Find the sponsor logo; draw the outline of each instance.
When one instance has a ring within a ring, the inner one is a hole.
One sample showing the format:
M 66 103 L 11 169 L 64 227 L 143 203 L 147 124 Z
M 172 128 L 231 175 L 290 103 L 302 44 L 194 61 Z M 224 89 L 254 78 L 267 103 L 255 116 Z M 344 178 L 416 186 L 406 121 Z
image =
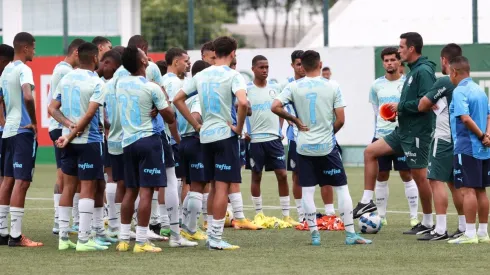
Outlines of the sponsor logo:
M 144 173 L 152 175 L 157 174 L 161 174 L 161 170 L 157 169 L 158 168 L 154 168 L 150 169 L 146 168 L 143 171 Z
M 82 163 L 84 164 L 78 164 L 78 168 L 79 168 L 83 170 L 88 169 L 93 169 L 94 167 L 94 165 L 92 164 L 86 163 Z
M 408 157 L 417 157 L 417 154 L 410 151 L 406 152 L 405 151 L 405 156 Z
M 231 170 L 231 166 L 224 164 L 215 164 L 215 168 L 221 170 L 221 171 L 226 170 L 228 171 Z
M 272 103 L 269 101 L 261 104 L 254 104 L 251 106 L 252 112 L 255 111 L 266 111 L 271 109 Z
M 325 170 L 324 169 L 323 174 L 332 176 L 333 175 L 339 174 L 343 171 L 340 169 L 332 169 L 330 170 Z
M 13 164 L 13 168 L 22 168 L 23 166 L 23 164 L 18 164 L 20 163 L 16 162 Z
M 447 90 L 446 87 L 442 87 L 441 89 L 438 89 L 436 94 L 435 98 L 438 98 Z
M 284 161 L 285 160 L 285 156 L 284 155 L 282 156 L 277 157 L 277 160 L 281 160 Z
M 398 157 L 397 160 L 401 162 L 406 162 L 406 157 L 405 156 L 403 157 Z
M 190 166 L 191 168 L 196 169 L 203 169 L 204 167 L 205 166 L 201 163 L 192 163 Z
M 455 176 L 459 174 L 461 174 L 461 170 L 459 169 L 454 169 L 454 172 L 453 172 Z

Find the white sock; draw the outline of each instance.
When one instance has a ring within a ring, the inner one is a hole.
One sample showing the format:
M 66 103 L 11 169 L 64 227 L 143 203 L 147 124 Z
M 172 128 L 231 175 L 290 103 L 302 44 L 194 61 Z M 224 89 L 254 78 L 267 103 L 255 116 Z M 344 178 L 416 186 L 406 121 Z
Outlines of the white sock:
M 280 200 L 280 206 L 282 211 L 282 215 L 285 217 L 289 217 L 290 215 L 290 197 L 288 196 L 284 196 L 279 198 Z
M 109 228 L 118 228 L 118 221 L 117 210 L 115 204 L 115 199 L 117 187 L 117 183 L 108 183 L 107 182 L 105 191 L 106 193 L 106 197 L 108 208 L 108 224 Z
M 338 201 L 338 207 L 340 215 L 344 223 L 345 227 L 345 231 L 351 233 L 355 233 L 354 226 L 353 216 L 353 212 L 352 199 L 347 185 L 343 185 L 345 186 L 334 187 L 337 195 Z M 371 197 L 372 199 L 372 192 Z
M 59 204 L 61 196 L 61 194 L 55 194 L 53 195 L 54 205 L 54 209 L 55 211 L 54 216 L 54 220 L 55 226 L 59 224 Z
M 12 207 L 10 207 L 11 223 L 10 236 L 13 238 L 17 238 L 21 235 L 22 229 L 22 221 L 24 214 L 24 208 Z
M 488 225 L 487 223 L 479 223 L 478 230 L 477 234 L 479 234 L 477 235 L 483 237 L 488 235 L 488 229 L 487 231 Z
M 387 181 L 379 182 L 381 181 L 376 181 L 375 191 L 376 199 L 376 204 L 379 215 L 383 218 L 386 217 L 387 206 L 389 195 L 389 190 L 388 183 Z
M 148 234 L 148 227 L 146 226 L 136 226 L 136 242 L 140 244 L 143 244 L 147 242 Z
M 79 224 L 80 218 L 79 207 L 80 193 L 75 193 L 73 199 L 72 217 L 74 225 L 75 224 Z
M 189 196 L 190 190 L 184 199 L 181 207 L 182 213 L 182 223 L 183 225 L 187 225 L 188 224 L 189 214 L 189 202 L 190 194 Z M 199 213 L 201 210 L 201 209 L 199 209 Z M 202 203 L 202 199 L 201 202 Z M 202 209 L 202 205 L 201 206 Z M 180 216 L 180 213 L 179 214 Z
M 208 221 L 207 219 L 208 224 L 207 228 L 206 233 L 208 237 L 208 241 L 211 237 L 212 231 L 212 227 L 213 215 L 208 215 Z
M 433 222 L 433 217 L 432 213 L 430 214 L 423 214 L 422 225 L 423 225 L 429 228 L 433 226 L 434 225 Z
M 104 212 L 104 207 L 95 207 L 94 210 L 92 220 L 92 229 L 96 232 L 97 236 L 101 236 L 104 235 L 105 232 L 104 227 L 104 222 L 103 218 Z
M 153 225 L 158 224 L 159 218 L 160 212 L 159 214 L 158 199 L 158 191 L 154 191 L 152 198 L 151 207 L 150 224 Z
M 441 235 L 445 233 L 447 230 L 447 221 L 446 214 L 437 215 L 436 213 L 436 225 L 435 229 L 436 233 Z
M 466 222 L 465 215 L 458 215 L 458 228 L 460 232 L 465 232 L 466 230 Z
M 243 211 L 243 200 L 241 192 L 239 192 L 235 193 L 229 194 L 228 198 L 229 198 L 231 205 L 232 205 L 233 215 L 236 219 L 244 219 L 245 217 Z
M 335 215 L 335 211 L 334 206 L 333 204 L 326 204 L 324 205 L 325 209 L 325 214 L 331 216 Z
M 363 195 L 361 201 L 362 204 L 368 204 L 373 198 L 374 191 L 370 190 L 364 190 Z
M 419 199 L 418 198 L 418 194 L 419 194 L 417 186 L 414 180 L 412 180 L 408 182 L 404 182 L 405 190 L 405 195 L 407 199 L 409 205 L 410 217 L 411 219 L 415 219 L 417 218 L 418 204 Z
M 219 220 L 213 219 L 210 227 L 212 227 L 211 234 L 211 238 L 210 240 L 218 243 L 222 240 L 222 236 L 224 228 L 225 218 Z
M 169 228 L 170 224 L 169 216 L 168 215 L 167 206 L 164 204 L 159 204 L 160 214 L 159 222 L 163 228 Z
M 189 198 L 188 201 L 188 222 L 186 225 L 187 229 L 189 233 L 194 234 L 197 230 L 197 224 L 198 218 L 201 213 L 202 205 L 202 199 L 203 195 L 201 193 L 197 192 L 189 192 L 187 197 Z
M 112 229 L 119 229 L 121 224 L 120 220 L 121 216 L 120 213 L 121 215 L 121 203 L 115 203 L 116 215 L 117 220 L 116 221 L 116 227 Z
M 178 212 L 179 203 L 178 192 L 178 181 L 175 172 L 175 167 L 171 167 L 166 169 L 167 181 L 167 186 L 165 190 L 165 204 L 167 207 L 168 214 L 170 222 L 171 235 L 175 237 L 180 237 L 179 217 Z
M 252 200 L 255 207 L 255 210 L 256 214 L 261 213 L 262 211 L 262 198 L 261 196 L 257 197 L 253 197 L 252 195 Z
M 79 231 L 78 237 L 79 241 L 85 242 L 88 241 L 91 232 L 90 228 L 94 210 L 94 200 L 92 199 L 84 198 L 79 200 L 79 207 L 78 207 L 80 212 L 79 215 L 80 216 Z
M 59 213 L 59 238 L 64 240 L 68 240 L 70 228 L 69 229 L 70 217 L 72 211 L 72 207 L 60 206 L 58 211 Z
M 128 241 L 129 243 L 130 237 L 131 224 L 121 224 L 120 229 L 119 240 L 124 241 Z
M 3 236 L 8 236 L 9 232 L 8 230 L 9 230 L 7 222 L 8 221 L 9 205 L 0 205 L 0 235 Z
M 476 235 L 476 224 L 474 223 L 468 223 L 467 222 L 466 227 L 465 235 L 470 238 L 474 238 Z
M 302 187 L 302 200 L 303 208 L 305 212 L 305 216 L 310 232 L 317 231 L 318 231 L 316 219 L 316 208 L 314 200 L 315 187 L 314 186 L 312 187 Z
M 207 221 L 207 215 L 208 217 L 207 210 L 207 206 L 209 193 L 204 193 L 203 195 L 202 210 L 203 220 L 206 221 Z
M 295 199 L 295 202 L 297 210 L 299 222 L 303 222 L 304 218 L 305 220 L 305 215 L 304 210 L 302 206 L 302 199 Z

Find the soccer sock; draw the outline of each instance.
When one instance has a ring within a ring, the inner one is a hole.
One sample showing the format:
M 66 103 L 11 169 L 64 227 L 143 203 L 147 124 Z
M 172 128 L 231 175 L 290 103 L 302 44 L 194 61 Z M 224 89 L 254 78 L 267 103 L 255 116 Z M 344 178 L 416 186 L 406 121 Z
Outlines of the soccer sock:
M 78 240 L 84 243 L 88 241 L 91 232 L 90 228 L 94 210 L 94 200 L 92 199 L 84 198 L 79 200 L 80 221 L 79 225 L 79 229 Z
M 325 214 L 329 216 L 331 216 L 335 215 L 335 211 L 334 206 L 333 204 L 326 204 L 324 205 L 325 209 Z
M 305 216 L 310 232 L 317 231 L 318 231 L 316 219 L 316 208 L 314 200 L 315 187 L 314 186 L 312 187 L 302 187 L 302 199 L 303 207 L 305 212 Z
M 95 207 L 94 210 L 92 220 L 92 227 L 93 231 L 95 231 L 97 236 L 104 236 L 104 222 L 103 218 L 104 212 L 104 208 L 102 207 Z
M 118 227 L 118 221 L 117 210 L 115 204 L 115 200 L 117 185 L 116 183 L 108 183 L 107 182 L 105 191 L 106 193 L 106 198 L 108 206 L 108 224 L 109 228 L 113 229 Z
M 208 237 L 209 240 L 211 237 L 212 231 L 212 227 L 213 215 L 208 215 L 207 218 L 208 218 L 207 223 L 208 221 L 208 226 L 206 232 L 206 233 Z
M 436 215 L 436 225 L 435 229 L 436 233 L 441 235 L 445 233 L 447 230 L 447 223 L 446 214 L 442 214 L 440 215 Z
M 9 211 L 9 205 L 0 205 L 0 235 L 2 236 L 6 236 L 9 234 L 7 220 L 8 215 Z
M 167 207 L 168 214 L 170 222 L 171 235 L 176 238 L 180 238 L 180 232 L 178 210 L 179 203 L 178 192 L 178 183 L 175 172 L 175 168 L 171 167 L 166 169 L 167 181 L 167 186 L 165 192 L 165 203 Z
M 290 197 L 288 196 L 284 196 L 279 198 L 280 200 L 280 206 L 282 211 L 282 215 L 285 217 L 289 217 L 290 215 Z
M 412 180 L 408 182 L 404 182 L 405 190 L 405 195 L 407 199 L 409 205 L 410 217 L 411 219 L 415 219 L 417 218 L 418 204 L 418 189 L 416 184 L 414 180 Z
M 116 215 L 116 227 L 112 229 L 116 229 L 116 230 L 120 228 L 121 223 L 120 219 L 121 217 L 120 213 L 121 215 L 121 203 L 115 203 Z
M 299 222 L 303 222 L 304 218 L 305 220 L 305 215 L 302 205 L 302 199 L 295 199 L 295 202 L 298 214 Z
M 460 232 L 465 232 L 466 228 L 466 222 L 465 215 L 458 215 L 458 228 Z
M 430 214 L 423 214 L 422 225 L 423 225 L 429 228 L 433 226 L 433 217 L 432 213 Z
M 340 215 L 344 223 L 345 227 L 345 231 L 351 233 L 355 233 L 353 217 L 353 212 L 352 199 L 347 185 L 343 185 L 345 186 L 334 187 L 338 198 L 338 207 Z M 372 197 L 372 192 L 371 195 Z
M 131 224 L 121 224 L 119 238 L 120 241 L 125 241 L 129 242 L 130 240 L 130 236 Z
M 160 213 L 160 217 L 159 221 L 161 225 L 162 228 L 169 228 L 170 224 L 167 208 L 165 204 L 159 204 Z
M 148 231 L 148 227 L 137 226 L 136 229 L 136 242 L 139 244 L 143 244 L 147 242 Z
M 488 232 L 487 227 L 488 229 L 488 224 L 484 223 L 479 223 L 477 235 L 482 237 L 487 236 Z
M 202 210 L 203 220 L 207 222 L 207 215 L 208 217 L 207 210 L 207 206 L 209 193 L 204 193 L 203 196 L 202 206 Z
M 79 207 L 80 193 L 75 193 L 73 199 L 73 203 L 72 214 L 73 224 L 79 224 L 80 218 Z
M 241 192 L 237 192 L 237 193 L 228 194 L 230 195 L 228 197 L 232 206 L 233 211 L 233 215 L 236 219 L 240 219 L 240 220 L 245 218 L 243 211 L 243 200 Z
M 11 226 L 10 235 L 12 238 L 16 238 L 20 237 L 22 229 L 22 221 L 24 214 L 24 208 L 12 207 L 10 207 L 11 222 Z
M 54 219 L 55 227 L 58 227 L 59 229 L 59 204 L 61 196 L 61 194 L 55 194 L 53 195 L 54 203 L 54 209 L 55 211 L 54 215 Z
M 190 194 L 188 194 L 192 192 L 188 192 L 188 193 L 183 201 L 182 206 L 181 208 L 183 213 L 182 212 L 183 221 L 182 219 L 182 224 L 187 226 L 188 225 L 189 215 L 189 202 Z M 200 208 L 199 210 L 201 210 Z M 202 205 L 201 206 L 202 208 Z
M 213 219 L 210 227 L 212 227 L 212 233 L 211 240 L 216 242 L 218 243 L 222 240 L 222 236 L 224 228 L 225 218 L 218 220 Z
M 361 201 L 362 204 L 367 204 L 372 200 L 374 191 L 370 190 L 364 190 L 363 195 Z
M 156 191 L 154 191 L 151 204 L 151 209 L 150 222 L 148 222 L 152 225 L 158 224 L 159 217 L 158 198 L 158 192 Z
M 252 195 L 252 200 L 255 207 L 255 210 L 256 214 L 261 213 L 262 211 L 262 198 L 261 196 L 257 197 L 253 197 Z
M 60 206 L 59 207 L 59 234 L 59 238 L 63 240 L 68 240 L 68 235 L 70 230 L 69 227 L 70 219 L 70 215 L 72 211 L 72 207 Z
M 388 200 L 389 196 L 389 191 L 388 182 L 386 181 L 376 181 L 375 193 L 376 197 L 376 204 L 379 215 L 383 218 L 386 217 L 387 205 Z
M 476 235 L 476 224 L 474 223 L 468 223 L 467 222 L 466 227 L 465 235 L 470 238 L 474 238 Z
M 188 200 L 188 219 L 187 217 L 188 222 L 186 225 L 187 229 L 189 233 L 194 234 L 197 230 L 197 221 L 202 209 L 202 199 L 203 195 L 201 193 L 197 192 L 191 192 L 193 191 L 189 192 L 187 196 Z

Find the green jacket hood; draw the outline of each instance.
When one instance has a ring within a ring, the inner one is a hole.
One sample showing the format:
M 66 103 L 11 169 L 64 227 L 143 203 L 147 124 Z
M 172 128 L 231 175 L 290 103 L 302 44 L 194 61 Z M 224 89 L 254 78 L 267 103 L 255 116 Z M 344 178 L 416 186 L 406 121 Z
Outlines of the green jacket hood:
M 426 56 L 420 56 L 414 63 L 410 64 L 408 64 L 408 68 L 409 67 L 411 71 L 416 69 L 421 66 L 424 65 L 428 66 L 432 71 L 433 72 L 435 72 L 436 64 L 428 59 Z

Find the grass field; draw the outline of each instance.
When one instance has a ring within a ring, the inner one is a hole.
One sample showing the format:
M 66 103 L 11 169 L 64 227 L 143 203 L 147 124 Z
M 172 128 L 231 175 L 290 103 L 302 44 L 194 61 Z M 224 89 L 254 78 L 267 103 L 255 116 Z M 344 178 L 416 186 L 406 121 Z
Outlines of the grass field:
M 41 248 L 18 248 L 0 247 L 0 257 L 1 261 L 0 274 L 97 274 L 262 274 L 371 274 L 375 273 L 398 274 L 486 274 L 490 265 L 488 258 L 490 246 L 481 244 L 465 246 L 449 245 L 444 242 L 417 242 L 413 236 L 405 236 L 400 233 L 409 228 L 408 206 L 400 180 L 396 176 L 391 180 L 388 223 L 377 235 L 370 235 L 375 243 L 368 246 L 347 246 L 343 244 L 345 232 L 322 232 L 322 247 L 313 247 L 309 245 L 309 232 L 290 229 L 251 231 L 238 231 L 231 229 L 226 229 L 224 236 L 234 244 L 240 245 L 242 249 L 235 251 L 207 251 L 202 243 L 198 248 L 184 249 L 170 249 L 167 243 L 157 243 L 163 248 L 163 252 L 158 254 L 148 254 L 118 253 L 113 246 L 106 252 L 80 253 L 73 251 L 58 252 L 57 247 L 57 237 L 51 234 L 53 219 L 53 208 L 52 195 L 55 167 L 50 165 L 36 167 L 35 181 L 28 193 L 23 231 L 34 240 L 43 241 L 45 246 Z M 280 216 L 279 203 L 274 174 L 266 173 L 263 177 L 262 191 L 266 215 Z M 359 168 L 348 169 L 349 184 L 354 203 L 358 201 L 362 193 L 362 183 L 363 171 Z M 254 213 L 250 196 L 250 173 L 244 171 L 242 190 L 247 217 L 253 218 Z M 457 221 L 454 208 L 450 205 L 448 220 L 449 231 L 455 230 Z M 317 207 L 323 209 L 318 190 L 316 202 Z M 296 216 L 296 210 L 291 209 L 292 216 Z M 291 198 L 291 206 L 295 203 Z

